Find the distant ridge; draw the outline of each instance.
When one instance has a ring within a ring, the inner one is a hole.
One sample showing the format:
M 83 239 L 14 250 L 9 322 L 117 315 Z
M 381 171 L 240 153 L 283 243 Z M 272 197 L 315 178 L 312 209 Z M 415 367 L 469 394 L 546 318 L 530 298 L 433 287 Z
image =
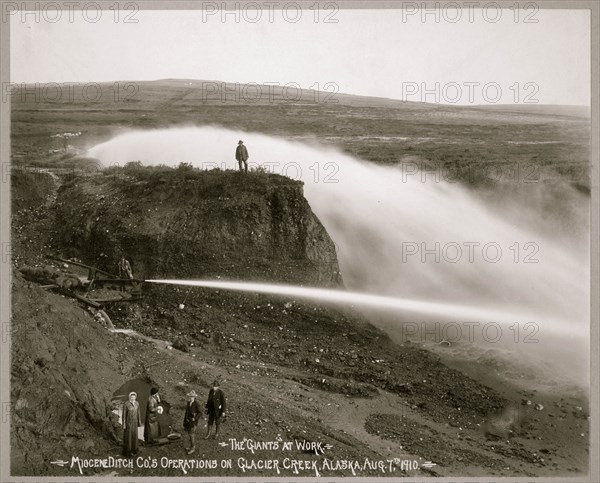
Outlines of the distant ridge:
M 591 118 L 591 106 L 575 105 L 541 104 L 498 104 L 496 105 L 483 105 L 471 106 L 478 109 L 495 110 L 506 112 L 525 113 L 551 115 L 556 115 L 574 117 L 578 117 Z
M 500 111 L 507 114 L 512 113 L 519 114 L 587 118 L 591 117 L 591 106 L 550 104 L 480 104 L 474 105 L 448 104 L 402 100 L 386 97 L 381 97 L 311 89 L 301 88 L 302 95 L 297 103 L 301 104 L 306 100 L 312 100 L 317 94 L 320 101 L 336 101 L 330 103 L 356 107 L 417 108 L 421 110 L 434 109 L 441 109 L 455 111 L 463 110 L 472 111 Z M 224 86 L 231 97 L 234 89 L 250 89 L 258 85 L 275 96 L 275 102 L 282 100 L 282 94 L 286 84 L 276 86 L 256 83 L 230 82 L 218 80 L 165 78 L 153 80 L 117 80 L 98 82 L 79 82 L 80 85 L 96 83 L 101 86 L 113 86 L 118 83 L 123 85 L 133 83 L 139 86 L 161 86 L 175 88 L 198 87 L 198 84 L 206 86 L 210 84 Z M 14 93 L 18 93 L 23 86 L 30 90 L 35 83 L 15 83 Z M 67 86 L 75 82 L 51 82 L 63 86 Z

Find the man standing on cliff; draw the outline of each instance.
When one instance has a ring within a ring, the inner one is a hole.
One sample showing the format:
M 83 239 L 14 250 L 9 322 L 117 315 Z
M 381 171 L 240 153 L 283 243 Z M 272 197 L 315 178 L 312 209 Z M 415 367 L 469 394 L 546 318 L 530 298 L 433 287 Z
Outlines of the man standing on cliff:
M 247 161 L 249 157 L 247 148 L 244 145 L 242 140 L 240 140 L 236 149 L 235 157 L 239 164 L 239 169 L 240 171 L 244 170 L 247 174 L 248 168 Z

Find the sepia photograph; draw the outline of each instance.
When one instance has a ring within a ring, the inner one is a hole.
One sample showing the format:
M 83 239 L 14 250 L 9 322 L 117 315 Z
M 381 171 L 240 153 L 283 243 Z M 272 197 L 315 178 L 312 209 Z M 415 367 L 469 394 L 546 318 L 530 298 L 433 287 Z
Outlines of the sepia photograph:
M 598 2 L 536 1 L 115 1 L 1 1 L 2 309 L 2 481 L 376 481 L 598 481 L 598 247 Z

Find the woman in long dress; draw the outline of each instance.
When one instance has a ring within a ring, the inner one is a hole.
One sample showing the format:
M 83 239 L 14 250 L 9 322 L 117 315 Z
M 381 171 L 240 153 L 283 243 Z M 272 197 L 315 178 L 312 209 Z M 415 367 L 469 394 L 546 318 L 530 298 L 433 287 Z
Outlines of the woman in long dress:
M 147 444 L 154 444 L 159 437 L 158 412 L 159 408 L 160 398 L 158 389 L 153 387 L 147 402 L 144 429 L 144 439 Z
M 138 426 L 141 426 L 141 419 L 139 403 L 136 401 L 137 395 L 134 391 L 129 394 L 129 400 L 124 403 L 122 420 L 124 433 L 123 434 L 123 455 L 126 457 L 137 454 L 138 448 Z

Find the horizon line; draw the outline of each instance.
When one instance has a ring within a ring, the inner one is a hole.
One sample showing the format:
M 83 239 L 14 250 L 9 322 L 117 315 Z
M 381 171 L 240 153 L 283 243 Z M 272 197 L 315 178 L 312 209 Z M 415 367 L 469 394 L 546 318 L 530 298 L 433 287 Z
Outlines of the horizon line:
M 591 109 L 591 103 L 587 104 L 536 103 L 526 103 L 522 102 L 516 103 L 506 103 L 468 104 L 418 101 L 384 96 L 378 96 L 370 94 L 358 94 L 340 91 L 332 95 L 338 95 L 386 100 L 405 103 L 438 106 L 471 107 L 475 108 L 500 106 L 557 107 L 586 108 Z M 13 84 L 18 88 L 23 85 L 27 86 L 39 84 L 77 85 L 86 84 L 103 84 L 126 83 L 148 83 L 165 81 L 198 82 L 211 82 L 227 84 L 249 85 L 254 84 L 254 85 L 267 86 L 265 82 L 261 83 L 257 82 L 237 82 L 209 79 L 188 78 L 166 77 L 168 78 L 146 79 L 115 79 L 99 81 L 77 81 L 73 80 L 63 81 L 35 81 L 31 82 L 21 81 L 9 81 L 9 84 Z M 322 92 L 332 94 L 329 91 L 317 90 L 309 88 L 300 87 L 301 91 L 307 91 Z M 269 86 L 269 87 L 282 89 L 287 84 L 280 84 L 276 86 Z

